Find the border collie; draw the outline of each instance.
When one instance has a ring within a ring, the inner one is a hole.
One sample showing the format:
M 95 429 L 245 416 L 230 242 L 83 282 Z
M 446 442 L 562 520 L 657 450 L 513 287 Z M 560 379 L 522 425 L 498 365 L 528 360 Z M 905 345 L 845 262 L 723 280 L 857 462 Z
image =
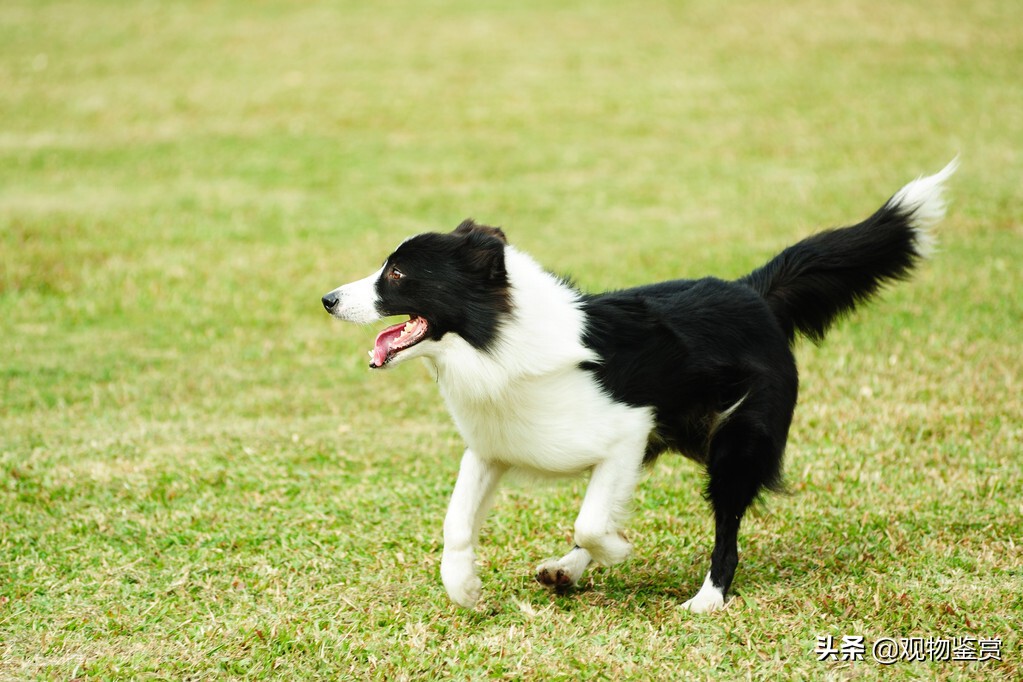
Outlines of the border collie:
M 705 496 L 714 514 L 715 542 L 704 584 L 683 607 L 695 613 L 722 609 L 738 563 L 737 536 L 744 513 L 763 490 L 780 489 L 782 457 L 797 397 L 797 370 L 792 348 L 798 334 L 820 343 L 831 324 L 873 296 L 884 285 L 905 278 L 933 246 L 929 229 L 944 216 L 943 184 L 957 168 L 955 160 L 939 173 L 907 184 L 870 217 L 856 225 L 821 232 L 792 245 L 757 270 L 732 282 L 714 278 L 670 281 L 598 294 L 583 293 L 508 243 L 503 230 L 466 220 L 450 233 L 423 233 L 403 241 L 374 274 L 323 295 L 322 304 L 334 317 L 364 325 L 394 315 L 408 320 L 381 330 L 370 353 L 370 368 L 389 368 L 416 357 L 426 360 L 466 445 L 443 527 L 442 581 L 451 600 L 464 607 L 475 605 L 482 587 L 475 568 L 475 545 L 500 478 L 511 469 L 552 476 L 589 472 L 590 479 L 574 528 L 574 547 L 562 557 L 539 564 L 537 581 L 558 591 L 575 585 L 592 562 L 606 567 L 626 560 L 632 547 L 622 532 L 630 501 L 643 469 L 664 452 L 678 452 L 705 466 Z

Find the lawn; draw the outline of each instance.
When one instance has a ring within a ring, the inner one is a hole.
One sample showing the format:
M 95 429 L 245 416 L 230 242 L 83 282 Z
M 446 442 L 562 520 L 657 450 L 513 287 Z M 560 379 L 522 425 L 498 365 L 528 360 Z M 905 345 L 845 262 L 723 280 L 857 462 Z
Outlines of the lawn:
M 1023 362 L 1023 10 L 1017 0 L 687 2 L 151 2 L 7 0 L 0 4 L 0 679 L 674 679 L 1023 678 Z M 450 605 L 439 580 L 441 523 L 463 447 L 423 366 L 369 373 L 365 357 L 375 331 L 336 323 L 319 306 L 322 293 L 371 272 L 394 244 L 418 230 L 450 230 L 467 216 L 504 227 L 511 241 L 591 291 L 673 277 L 742 275 L 803 234 L 864 218 L 909 179 L 962 155 L 938 254 L 915 276 L 837 327 L 822 347 L 799 346 L 802 390 L 787 453 L 788 494 L 767 498 L 744 524 L 734 596 L 724 613 L 699 616 L 680 610 L 705 574 L 713 534 L 696 466 L 666 456 L 645 476 L 629 530 L 637 553 L 625 565 L 593 571 L 578 591 L 552 596 L 531 580 L 535 564 L 566 549 L 584 481 L 505 485 L 481 540 L 482 600 L 473 612 Z M 871 654 L 883 638 L 999 644 L 998 660 L 902 660 L 885 667 Z M 818 660 L 818 637 L 863 637 L 864 660 Z

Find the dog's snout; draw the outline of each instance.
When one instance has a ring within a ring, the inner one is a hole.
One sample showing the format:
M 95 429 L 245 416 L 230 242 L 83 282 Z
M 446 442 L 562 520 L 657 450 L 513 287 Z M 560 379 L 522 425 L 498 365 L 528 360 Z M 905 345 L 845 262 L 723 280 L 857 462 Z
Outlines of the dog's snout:
M 334 292 L 330 292 L 322 297 L 322 302 L 325 309 L 329 312 L 333 312 L 336 308 L 339 302 L 338 295 Z

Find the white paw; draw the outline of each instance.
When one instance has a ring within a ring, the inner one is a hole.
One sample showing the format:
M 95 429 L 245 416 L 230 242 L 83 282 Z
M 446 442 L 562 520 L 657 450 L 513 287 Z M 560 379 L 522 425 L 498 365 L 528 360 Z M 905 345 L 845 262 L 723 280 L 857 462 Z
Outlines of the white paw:
M 544 586 L 558 590 L 565 590 L 575 585 L 581 576 L 582 572 L 574 574 L 569 567 L 557 560 L 548 560 L 536 568 L 535 579 Z
M 481 581 L 476 575 L 467 578 L 457 585 L 444 584 L 451 600 L 460 606 L 466 608 L 472 608 L 476 603 L 480 597 L 482 585 Z
M 454 555 L 445 554 L 442 560 L 441 571 L 442 581 L 450 599 L 461 607 L 472 608 L 478 600 L 481 593 L 482 584 L 475 571 L 473 559 L 470 552 L 467 557 L 461 553 Z
M 719 594 L 715 596 L 702 596 L 698 594 L 691 599 L 684 603 L 682 608 L 693 613 L 709 613 L 720 610 L 724 607 L 724 600 Z
M 551 559 L 541 564 L 536 570 L 535 577 L 538 582 L 548 587 L 559 591 L 568 589 L 576 585 L 582 577 L 586 569 L 590 564 L 592 559 L 588 551 L 577 547 L 560 559 Z
M 709 613 L 721 610 L 724 606 L 724 596 L 720 588 L 713 585 L 708 574 L 703 584 L 698 592 L 694 597 L 683 604 L 682 608 L 693 613 Z

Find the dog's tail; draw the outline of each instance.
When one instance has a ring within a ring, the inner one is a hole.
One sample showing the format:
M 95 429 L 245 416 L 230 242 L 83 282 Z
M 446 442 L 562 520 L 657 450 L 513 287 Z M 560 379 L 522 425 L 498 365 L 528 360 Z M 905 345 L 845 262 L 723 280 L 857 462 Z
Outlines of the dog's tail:
M 766 301 L 792 343 L 797 332 L 817 343 L 821 342 L 831 324 L 871 297 L 885 284 L 907 278 L 918 261 L 929 256 L 934 249 L 934 239 L 929 230 L 944 217 L 943 183 L 956 171 L 958 161 L 954 160 L 934 176 L 920 178 L 903 187 L 872 216 L 857 225 L 824 231 L 801 241 L 783 251 L 768 263 L 739 280 L 759 293 Z

